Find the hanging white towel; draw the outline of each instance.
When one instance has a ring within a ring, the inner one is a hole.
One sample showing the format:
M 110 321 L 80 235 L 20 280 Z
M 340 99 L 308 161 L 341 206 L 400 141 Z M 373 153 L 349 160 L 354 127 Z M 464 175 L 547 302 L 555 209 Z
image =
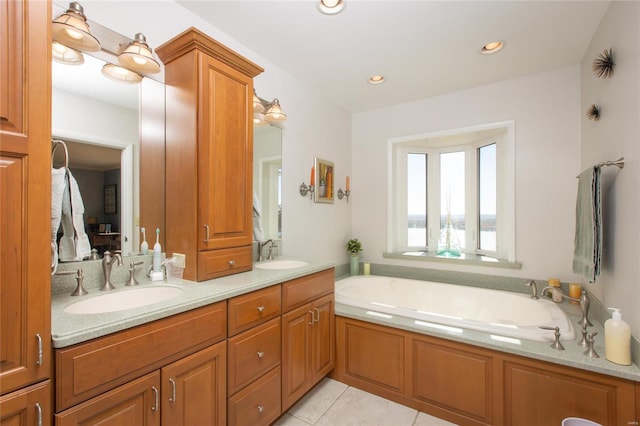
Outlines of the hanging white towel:
M 75 235 L 75 246 L 76 260 L 82 260 L 90 256 L 91 252 L 91 246 L 85 230 L 83 218 L 84 212 L 84 206 L 78 184 L 69 169 L 67 174 L 69 181 L 71 204 L 72 221 Z
M 253 195 L 253 236 L 255 241 L 263 241 L 263 231 L 261 217 L 261 210 L 260 201 L 258 197 L 256 192 L 254 190 Z
M 573 271 L 585 277 L 591 283 L 595 282 L 600 273 L 602 250 L 602 209 L 600 179 L 600 168 L 595 166 L 586 170 L 579 175 L 578 190 L 576 204 L 576 221 L 574 245 Z
M 57 232 L 61 224 L 62 210 L 62 203 L 64 192 L 66 185 L 66 168 L 52 168 L 52 178 L 51 229 L 52 264 L 52 275 L 56 272 L 58 260 L 58 255 Z

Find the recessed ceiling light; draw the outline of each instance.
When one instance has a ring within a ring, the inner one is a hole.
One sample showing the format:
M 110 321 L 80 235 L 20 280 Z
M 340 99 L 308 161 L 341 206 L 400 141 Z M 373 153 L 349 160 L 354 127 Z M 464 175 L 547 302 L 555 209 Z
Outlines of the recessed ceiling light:
M 481 53 L 484 54 L 491 54 L 496 53 L 501 50 L 502 50 L 506 42 L 502 41 L 495 41 L 485 44 L 481 49 Z
M 320 0 L 318 4 L 318 8 L 322 13 L 331 15 L 336 14 L 340 12 L 344 9 L 345 3 L 344 5 L 344 0 Z
M 375 75 L 370 77 L 369 76 L 368 82 L 371 84 L 375 85 L 383 83 L 385 81 L 385 77 L 381 75 Z

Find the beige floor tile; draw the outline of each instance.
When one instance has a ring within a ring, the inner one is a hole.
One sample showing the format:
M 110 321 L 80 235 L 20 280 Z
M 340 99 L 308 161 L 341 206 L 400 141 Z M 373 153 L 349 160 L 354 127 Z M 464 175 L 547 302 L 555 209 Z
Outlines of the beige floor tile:
M 349 387 L 327 411 L 315 425 L 334 426 L 375 425 L 379 426 L 411 426 L 416 418 L 417 411 L 407 407 L 354 388 Z
M 447 421 L 430 415 L 422 412 L 419 412 L 416 420 L 413 426 L 457 426 L 456 424 Z
M 278 419 L 272 426 L 309 426 L 309 424 L 305 422 L 294 417 L 287 413 L 286 413 Z
M 348 386 L 340 382 L 327 378 L 325 378 L 287 412 L 297 418 L 304 421 L 309 424 L 315 424 L 320 418 L 339 397 L 344 393 Z

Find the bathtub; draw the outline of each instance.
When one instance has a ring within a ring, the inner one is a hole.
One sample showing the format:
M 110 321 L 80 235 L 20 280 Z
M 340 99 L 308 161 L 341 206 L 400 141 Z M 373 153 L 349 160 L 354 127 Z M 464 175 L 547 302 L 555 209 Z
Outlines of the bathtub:
M 451 332 L 460 332 L 464 329 L 470 329 L 507 337 L 538 341 L 554 341 L 554 331 L 541 329 L 540 326 L 559 327 L 561 334 L 561 341 L 575 339 L 575 329 L 563 311 L 553 301 L 542 299 L 534 300 L 528 295 L 496 290 L 426 281 L 376 276 L 354 276 L 335 282 L 335 302 L 365 309 L 369 315 L 386 317 L 395 315 L 414 319 L 416 324 Z

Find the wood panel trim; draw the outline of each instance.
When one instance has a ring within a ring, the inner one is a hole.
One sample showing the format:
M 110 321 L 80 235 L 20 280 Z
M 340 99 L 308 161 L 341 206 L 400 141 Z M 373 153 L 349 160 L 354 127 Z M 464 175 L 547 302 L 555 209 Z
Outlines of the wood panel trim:
M 196 49 L 204 52 L 208 55 L 230 66 L 238 69 L 251 78 L 255 77 L 264 71 L 262 67 L 245 58 L 207 35 L 198 29 L 191 27 L 160 46 L 156 48 L 156 52 L 164 64 L 168 64 L 178 57 L 192 50 Z

